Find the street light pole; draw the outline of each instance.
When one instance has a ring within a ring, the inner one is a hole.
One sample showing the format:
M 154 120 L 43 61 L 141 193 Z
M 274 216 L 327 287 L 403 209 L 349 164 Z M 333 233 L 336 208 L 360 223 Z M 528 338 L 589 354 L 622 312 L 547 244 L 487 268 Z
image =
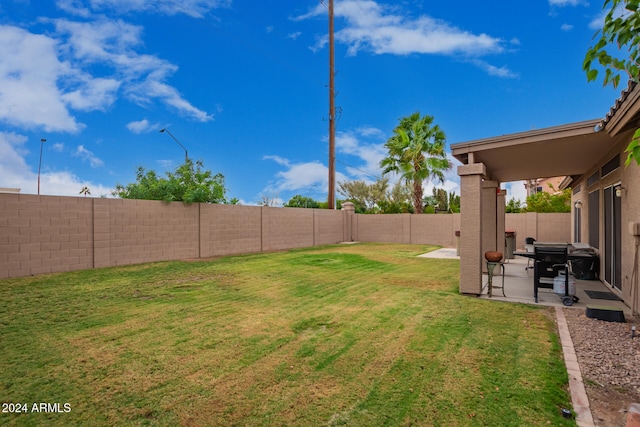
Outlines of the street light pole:
M 37 181 L 38 186 L 37 190 L 37 194 L 40 195 L 40 183 L 41 167 L 42 161 L 43 145 L 46 140 L 45 138 L 41 138 L 40 142 L 41 142 L 40 156 L 39 160 L 38 175 L 38 183 Z
M 164 128 L 160 130 L 160 133 L 164 133 L 165 132 L 182 148 L 185 152 L 185 162 L 188 162 L 188 154 L 187 150 L 183 145 L 168 129 Z

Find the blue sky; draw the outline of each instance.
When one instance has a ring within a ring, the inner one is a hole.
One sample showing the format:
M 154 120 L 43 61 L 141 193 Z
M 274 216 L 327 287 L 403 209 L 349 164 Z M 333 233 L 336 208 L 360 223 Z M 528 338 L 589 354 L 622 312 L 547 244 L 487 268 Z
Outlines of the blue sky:
M 41 194 L 78 196 L 81 188 L 87 185 L 93 197 L 109 194 L 116 184 L 133 183 L 138 166 L 164 173 L 184 161 L 184 150 L 160 129 L 167 128 L 186 147 L 190 158 L 203 161 L 206 168 L 224 174 L 229 195 L 250 206 L 265 197 L 286 202 L 296 193 L 326 201 L 328 150 L 328 93 L 327 0 L 308 0 L 265 2 L 233 0 L 3 0 L 0 4 L 0 187 L 20 188 L 23 193 L 36 194 L 41 138 L 47 139 L 42 152 Z M 581 63 L 603 18 L 602 3 L 577 0 L 500 1 L 395 1 L 335 0 L 337 120 L 336 157 L 337 181 L 361 179 L 372 181 L 381 174 L 378 163 L 385 153 L 383 145 L 400 118 L 417 111 L 432 116 L 446 134 L 448 144 L 604 117 L 620 92 L 586 80 Z M 441 187 L 458 192 L 459 181 L 454 167 Z M 508 184 L 509 196 L 524 199 L 524 188 L 520 183 Z M 429 195 L 433 183 L 424 183 Z

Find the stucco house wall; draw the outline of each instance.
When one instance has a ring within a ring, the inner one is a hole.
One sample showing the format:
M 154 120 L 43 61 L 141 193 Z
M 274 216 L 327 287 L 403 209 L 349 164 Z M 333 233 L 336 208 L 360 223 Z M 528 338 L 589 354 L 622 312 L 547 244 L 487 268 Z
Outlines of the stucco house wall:
M 482 233 L 484 229 L 493 230 L 495 209 L 501 210 L 501 204 L 491 198 L 480 198 L 481 187 L 476 183 L 478 175 L 485 183 L 489 181 L 509 182 L 550 177 L 565 176 L 560 189 L 572 187 L 572 213 L 569 239 L 559 233 L 567 231 L 560 218 L 545 220 L 544 231 L 538 227 L 543 223 L 532 216 L 526 216 L 526 235 L 518 237 L 518 246 L 522 245 L 521 237 L 533 237 L 543 241 L 566 242 L 580 241 L 593 244 L 600 256 L 600 275 L 635 313 L 639 311 L 638 288 L 640 284 L 638 270 L 638 255 L 639 237 L 630 233 L 630 229 L 637 230 L 640 222 L 639 165 L 623 167 L 626 156 L 624 152 L 640 122 L 640 84 L 632 82 L 604 117 L 540 129 L 452 144 L 452 155 L 463 164 L 457 168 L 461 180 L 462 200 L 474 200 L 478 203 L 462 210 L 462 224 L 471 224 L 480 231 L 461 241 L 460 292 L 479 295 L 482 289 L 482 278 L 478 273 L 481 269 L 479 248 L 485 247 L 500 237 L 491 233 Z M 608 205 L 606 212 L 616 213 L 613 220 L 605 222 L 605 209 Z M 605 241 L 606 232 L 609 228 L 615 231 L 610 242 Z M 505 220 L 506 228 L 515 228 L 513 223 Z M 613 191 L 614 185 L 621 191 Z
M 600 268 L 600 277 L 604 278 L 604 264 L 603 260 L 612 250 L 605 245 L 604 204 L 604 189 L 618 184 L 621 188 L 620 201 L 621 205 L 621 228 L 620 232 L 621 244 L 621 296 L 628 305 L 635 305 L 636 310 L 640 310 L 637 298 L 632 294 L 632 290 L 638 286 L 638 275 L 634 270 L 634 263 L 638 256 L 638 237 L 631 234 L 630 226 L 635 223 L 640 223 L 640 171 L 640 167 L 634 163 L 625 168 L 624 163 L 626 156 L 625 149 L 634 131 L 630 130 L 619 136 L 619 144 L 607 154 L 584 175 L 572 183 L 572 187 L 580 189 L 572 194 L 572 205 L 579 201 L 582 205 L 581 212 L 581 233 L 583 242 L 589 242 L 589 223 L 595 219 L 590 218 L 589 194 L 599 192 L 598 219 L 598 246 L 596 250 L 599 254 L 601 259 Z M 602 177 L 602 167 L 616 156 L 620 158 L 620 166 Z M 597 172 L 601 177 L 589 184 L 589 177 L 593 177 Z M 574 224 L 572 217 L 572 231 Z

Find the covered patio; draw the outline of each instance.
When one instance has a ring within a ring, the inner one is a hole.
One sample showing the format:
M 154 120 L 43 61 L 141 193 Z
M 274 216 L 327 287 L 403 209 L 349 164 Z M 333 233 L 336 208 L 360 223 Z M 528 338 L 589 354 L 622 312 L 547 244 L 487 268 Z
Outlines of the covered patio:
M 493 288 L 491 297 L 489 296 L 488 281 L 488 276 L 484 273 L 483 291 L 479 297 L 500 301 L 529 304 L 535 305 L 533 285 L 533 270 L 527 268 L 527 259 L 517 256 L 503 264 L 505 268 L 504 277 L 504 295 L 501 288 Z M 587 306 L 605 306 L 623 310 L 626 318 L 630 316 L 631 310 L 599 280 L 576 280 L 576 296 L 578 300 L 569 307 L 585 310 Z M 560 296 L 551 289 L 539 289 L 537 305 L 545 306 L 564 307 Z M 502 286 L 502 277 L 498 274 L 496 268 L 496 274 L 493 280 L 493 286 Z M 589 295 L 586 291 L 596 291 L 602 297 L 617 298 L 616 300 L 596 298 Z
M 486 272 L 482 274 L 482 288 L 479 297 L 496 301 L 544 306 L 562 307 L 586 310 L 587 305 L 594 306 L 605 306 L 623 310 L 625 318 L 629 318 L 632 310 L 620 300 L 605 300 L 591 297 L 586 291 L 593 291 L 600 292 L 604 296 L 615 297 L 608 287 L 599 280 L 576 280 L 576 295 L 579 299 L 569 307 L 564 306 L 558 294 L 554 293 L 552 289 L 541 289 L 538 294 L 538 303 L 535 303 L 533 286 L 534 274 L 532 269 L 527 269 L 528 263 L 527 258 L 516 256 L 512 259 L 504 260 L 504 294 L 498 286 L 502 286 L 502 274 L 497 268 L 492 281 L 494 286 L 490 297 L 488 286 L 488 276 Z M 444 248 L 421 255 L 421 257 L 432 258 L 457 258 L 455 248 Z
M 463 165 L 458 167 L 461 184 L 460 271 L 460 293 L 482 296 L 486 292 L 483 288 L 486 281 L 486 263 L 483 254 L 488 251 L 504 251 L 505 233 L 505 207 L 506 191 L 500 188 L 500 183 L 540 178 L 547 178 L 559 176 L 578 177 L 583 175 L 606 154 L 616 147 L 615 142 L 607 132 L 602 132 L 600 118 L 571 124 L 455 144 L 451 146 L 452 153 Z M 519 260 L 511 260 L 507 266 L 509 280 L 517 280 L 523 274 L 517 274 Z M 561 303 L 557 295 L 543 295 L 544 301 Z M 516 298 L 518 293 L 512 291 L 512 298 Z M 533 292 L 531 283 L 527 288 Z M 521 273 L 527 273 L 522 266 Z M 520 278 L 525 281 L 526 275 Z

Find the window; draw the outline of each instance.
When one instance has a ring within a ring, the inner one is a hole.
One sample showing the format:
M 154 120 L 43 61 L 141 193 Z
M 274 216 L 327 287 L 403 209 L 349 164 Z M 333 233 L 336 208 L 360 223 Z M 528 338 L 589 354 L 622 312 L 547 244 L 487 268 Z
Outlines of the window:
M 588 196 L 588 222 L 589 242 L 590 246 L 595 248 L 599 248 L 599 198 L 599 190 L 591 192 Z
M 607 175 L 617 169 L 620 165 L 620 157 L 621 156 L 617 155 L 615 157 L 608 162 L 603 166 L 602 167 L 602 175 L 603 177 Z
M 576 203 L 576 205 L 574 208 L 574 237 L 573 241 L 576 242 L 581 242 L 581 212 L 582 214 L 581 201 L 580 203 Z

